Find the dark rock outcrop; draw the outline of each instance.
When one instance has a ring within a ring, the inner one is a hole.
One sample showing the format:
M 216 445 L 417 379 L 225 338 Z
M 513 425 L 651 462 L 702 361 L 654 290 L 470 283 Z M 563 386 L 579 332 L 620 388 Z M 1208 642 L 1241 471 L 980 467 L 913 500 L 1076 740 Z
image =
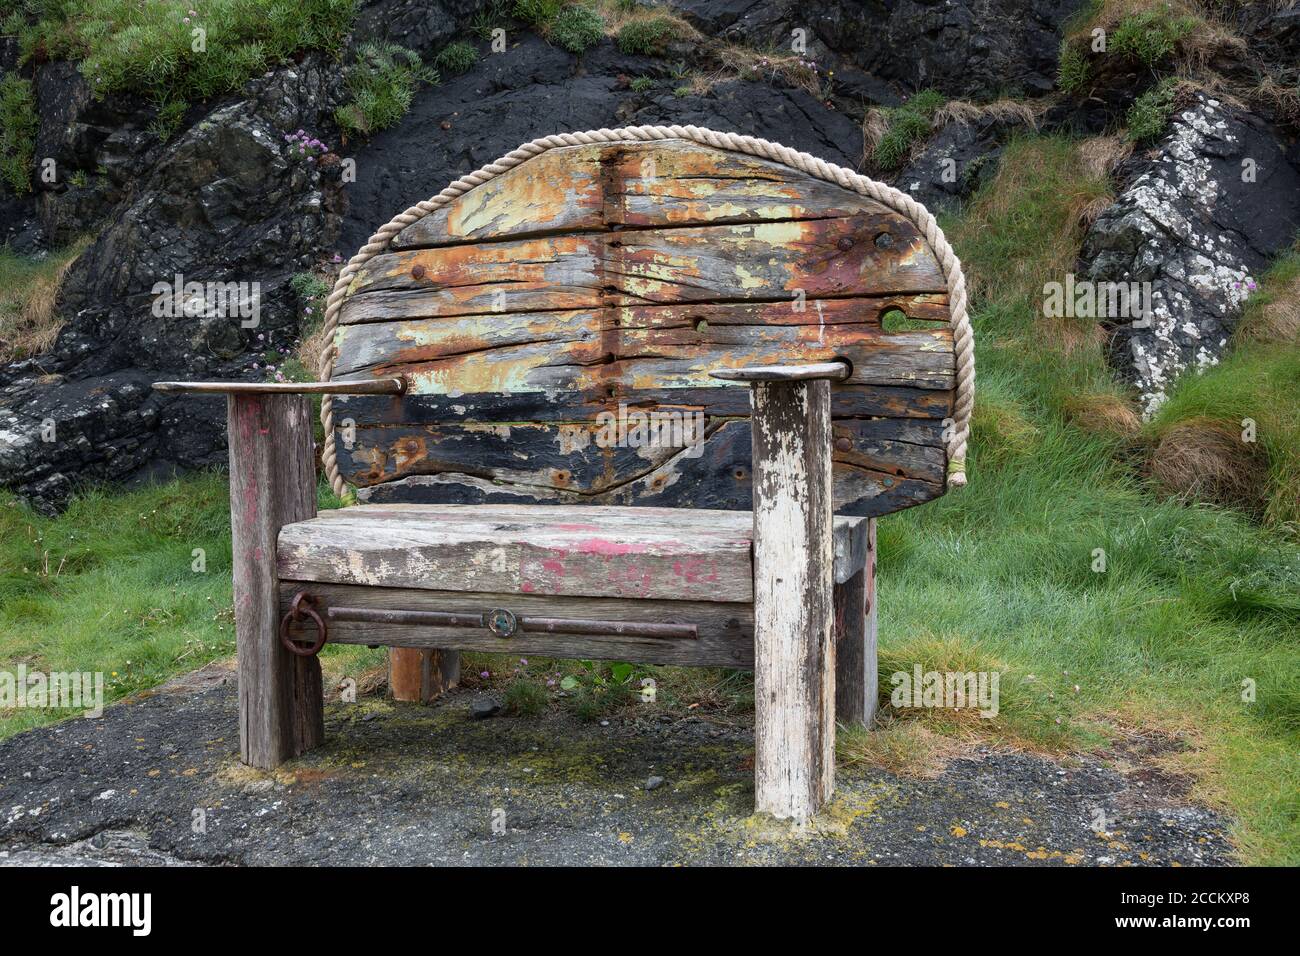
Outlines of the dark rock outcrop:
M 1145 412 L 1149 415 L 1162 403 L 1167 387 L 1180 372 L 1215 364 L 1226 349 L 1241 308 L 1271 256 L 1288 247 L 1300 229 L 1300 170 L 1270 130 L 1251 115 L 1233 112 L 1214 99 L 1199 95 L 1194 103 L 1174 116 L 1168 132 L 1148 157 L 1135 158 L 1127 165 L 1126 182 L 1116 202 L 1099 216 L 1087 234 L 1081 257 L 1080 276 L 1095 282 L 1151 283 L 1150 316 L 1111 317 L 1113 362 L 1136 387 Z
M 948 122 L 899 173 L 890 178 L 890 183 L 924 205 L 933 213 L 953 212 L 996 172 L 1006 138 L 1024 123 L 985 117 L 969 122 L 955 120 Z
M 290 347 L 297 333 L 296 299 L 288 284 L 293 273 L 310 267 L 337 235 L 337 170 L 292 152 L 283 138 L 303 121 L 328 115 L 338 78 L 333 67 L 315 59 L 250 84 L 247 97 L 214 110 L 171 144 L 67 275 L 59 307 L 67 321 L 52 352 L 0 369 L 0 425 L 4 438 L 0 461 L 0 483 L 31 497 L 44 510 L 56 506 L 75 485 L 88 481 L 136 479 L 219 461 L 224 442 L 220 403 L 153 396 L 147 382 L 163 377 L 248 378 L 269 346 Z
M 670 0 L 704 34 L 764 48 L 790 49 L 794 29 L 805 29 L 810 57 L 824 62 L 828 52 L 906 93 L 933 86 L 950 96 L 989 98 L 1016 90 L 1030 96 L 1053 88 L 1063 22 L 1082 5 L 1078 0 L 867 0 Z

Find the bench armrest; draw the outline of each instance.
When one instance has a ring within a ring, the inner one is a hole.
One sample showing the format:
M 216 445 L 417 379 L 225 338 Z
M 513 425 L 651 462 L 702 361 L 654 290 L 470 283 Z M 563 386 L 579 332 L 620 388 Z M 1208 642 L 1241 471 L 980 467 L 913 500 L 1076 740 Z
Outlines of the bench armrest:
M 209 394 L 405 394 L 407 381 L 401 377 L 356 381 L 338 381 L 293 383 L 221 382 L 157 382 L 152 385 L 154 389 L 163 392 L 179 392 Z
M 752 383 L 764 382 L 768 383 L 797 382 L 824 379 L 832 381 L 842 381 L 848 378 L 851 373 L 851 367 L 847 361 L 836 359 L 828 362 L 793 365 L 756 366 L 737 368 L 723 368 L 710 372 L 710 377 L 722 380 Z

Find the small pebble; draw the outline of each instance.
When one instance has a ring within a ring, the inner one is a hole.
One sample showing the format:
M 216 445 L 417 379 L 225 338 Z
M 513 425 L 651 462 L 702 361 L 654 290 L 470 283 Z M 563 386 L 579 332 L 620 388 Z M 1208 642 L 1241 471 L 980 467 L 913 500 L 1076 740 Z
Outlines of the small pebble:
M 656 775 L 652 775 L 647 780 L 644 787 L 645 791 L 650 791 L 656 789 L 664 783 L 664 778 Z

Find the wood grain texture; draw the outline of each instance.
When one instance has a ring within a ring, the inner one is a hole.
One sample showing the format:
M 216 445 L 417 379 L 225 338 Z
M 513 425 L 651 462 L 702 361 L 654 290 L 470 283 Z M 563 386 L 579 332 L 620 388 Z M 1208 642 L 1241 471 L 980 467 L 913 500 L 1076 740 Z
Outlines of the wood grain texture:
M 324 512 L 314 519 L 285 526 L 279 534 L 278 566 L 281 579 L 392 588 L 710 602 L 746 602 L 752 600 L 752 520 L 748 514 L 729 511 L 595 507 L 495 506 L 362 506 Z M 846 541 L 862 523 L 862 519 L 844 518 L 836 520 L 833 535 Z
M 396 700 L 407 702 L 429 703 L 459 683 L 460 667 L 460 656 L 458 651 L 441 648 L 426 649 L 393 647 L 389 651 L 389 673 L 388 682 L 390 695 Z
M 843 568 L 853 568 L 851 576 L 842 581 L 838 572 L 833 596 L 835 623 L 835 685 L 836 719 L 840 724 L 870 727 L 874 721 L 878 703 L 878 680 L 876 614 L 874 595 L 876 522 L 874 518 L 856 528 L 852 547 L 859 556 L 843 562 Z M 841 567 L 837 553 L 837 571 Z
M 286 651 L 279 641 L 279 590 L 275 559 L 278 534 L 283 526 L 308 520 L 315 514 L 315 477 L 310 398 L 300 395 L 232 394 L 228 398 L 233 589 L 237 642 L 241 758 L 250 765 L 267 770 L 320 744 L 324 736 L 321 670 L 318 658 L 300 658 Z
M 834 557 L 830 441 L 829 382 L 817 380 L 793 383 L 756 383 L 750 387 L 753 399 L 755 687 L 755 776 L 756 810 L 803 822 L 813 816 L 834 790 L 835 645 L 833 635 Z
M 570 501 L 747 509 L 750 497 L 734 488 L 736 470 L 748 471 L 749 446 L 724 419 L 749 416 L 747 391 L 708 378 L 714 368 L 847 359 L 853 374 L 834 390 L 832 409 L 837 425 L 849 418 L 942 421 L 951 414 L 955 369 L 945 280 L 934 256 L 912 223 L 873 201 L 780 165 L 678 141 L 652 144 L 610 144 L 553 149 L 463 195 L 406 229 L 355 277 L 341 310 L 336 375 L 406 378 L 411 393 L 401 397 L 353 396 L 335 402 L 335 421 L 353 426 L 335 431 L 341 474 L 354 485 L 382 486 L 371 500 L 505 500 L 495 491 L 538 503 Z M 924 451 L 897 441 L 847 448 L 835 458 L 837 509 L 856 515 L 882 514 L 942 495 L 947 462 L 942 442 L 926 443 Z M 701 415 L 706 438 L 692 464 L 673 446 L 607 445 L 596 436 L 597 420 L 630 409 L 652 416 Z M 885 332 L 881 317 L 894 308 L 934 326 Z
M 522 631 L 510 638 L 498 638 L 484 628 L 461 628 L 335 621 L 330 624 L 330 642 L 349 644 L 380 644 L 398 648 L 437 648 L 548 657 L 609 660 L 687 666 L 716 666 L 746 669 L 753 667 L 753 620 L 751 604 L 708 601 L 635 600 L 397 588 L 384 588 L 311 582 L 285 582 L 281 588 L 281 604 L 286 610 L 296 590 L 305 587 L 318 600 L 323 612 L 331 606 L 481 613 L 501 606 L 520 615 L 596 620 L 612 620 L 696 625 L 699 636 L 694 640 L 544 633 Z

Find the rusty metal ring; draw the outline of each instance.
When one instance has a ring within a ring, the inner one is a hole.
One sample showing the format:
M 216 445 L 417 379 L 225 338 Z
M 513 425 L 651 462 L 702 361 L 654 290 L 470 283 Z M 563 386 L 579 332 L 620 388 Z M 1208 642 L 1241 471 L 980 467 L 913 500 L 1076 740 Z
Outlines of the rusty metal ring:
M 299 591 L 292 600 L 289 611 L 284 615 L 280 623 L 279 634 L 281 644 L 291 653 L 300 657 L 312 657 L 317 655 L 326 643 L 328 636 L 326 623 L 314 607 L 315 601 L 306 591 Z M 290 624 L 302 621 L 304 617 L 309 618 L 317 627 L 317 638 L 311 645 L 296 644 L 289 634 Z

